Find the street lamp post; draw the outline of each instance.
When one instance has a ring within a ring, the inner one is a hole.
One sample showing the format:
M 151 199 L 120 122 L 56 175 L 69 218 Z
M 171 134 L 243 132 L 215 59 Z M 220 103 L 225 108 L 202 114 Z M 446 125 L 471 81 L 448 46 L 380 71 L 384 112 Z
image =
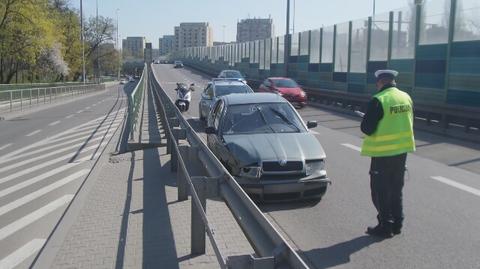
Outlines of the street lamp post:
M 286 19 L 286 32 L 284 42 L 284 64 L 285 76 L 288 76 L 288 67 L 290 52 L 290 5 L 290 0 L 287 0 Z
M 121 60 L 120 48 L 119 33 L 119 25 L 118 16 L 119 10 L 117 7 L 116 12 L 116 28 L 117 44 L 118 58 L 117 79 L 120 80 L 120 76 Z
M 85 61 L 85 57 L 84 40 L 84 36 L 83 17 L 83 2 L 84 1 L 80 0 L 80 15 L 81 33 L 82 52 L 82 80 L 84 85 L 86 82 L 86 78 Z
M 97 83 L 100 83 L 100 67 L 99 56 L 100 48 L 101 44 L 99 43 L 96 49 L 96 53 L 97 71 Z M 98 14 L 98 0 L 96 0 L 96 31 L 97 39 L 99 34 L 99 30 L 98 23 L 99 25 Z

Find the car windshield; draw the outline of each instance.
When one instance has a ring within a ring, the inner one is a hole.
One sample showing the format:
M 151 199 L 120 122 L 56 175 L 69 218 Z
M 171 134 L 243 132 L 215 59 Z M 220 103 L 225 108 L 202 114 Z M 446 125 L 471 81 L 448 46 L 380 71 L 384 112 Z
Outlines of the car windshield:
M 298 86 L 296 82 L 290 79 L 274 79 L 273 81 L 276 87 L 285 88 L 297 88 Z
M 243 78 L 242 74 L 240 72 L 236 71 L 226 71 L 222 73 L 225 78 Z
M 215 94 L 217 97 L 229 94 L 236 93 L 250 93 L 253 91 L 246 85 L 217 85 L 215 88 Z
M 228 108 L 224 120 L 222 130 L 224 135 L 241 134 L 277 133 L 297 133 L 306 131 L 300 119 L 289 104 L 285 103 L 265 103 L 263 104 L 233 105 Z

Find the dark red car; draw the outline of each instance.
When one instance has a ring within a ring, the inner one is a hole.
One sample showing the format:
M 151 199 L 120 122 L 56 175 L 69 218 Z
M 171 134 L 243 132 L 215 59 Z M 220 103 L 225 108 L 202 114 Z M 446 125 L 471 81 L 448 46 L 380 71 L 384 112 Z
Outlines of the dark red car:
M 258 89 L 259 92 L 267 92 L 279 94 L 295 106 L 302 107 L 306 106 L 307 99 L 307 95 L 299 85 L 293 80 L 289 78 L 281 77 L 271 77 L 264 80 L 261 84 Z

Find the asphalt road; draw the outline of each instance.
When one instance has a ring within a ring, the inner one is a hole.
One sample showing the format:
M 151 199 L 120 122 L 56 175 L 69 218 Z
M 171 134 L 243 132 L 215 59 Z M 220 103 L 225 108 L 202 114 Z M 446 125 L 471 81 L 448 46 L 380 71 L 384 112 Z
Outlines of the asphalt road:
M 309 106 L 299 111 L 304 120 L 318 120 L 319 126 L 312 130 L 325 149 L 327 156 L 327 172 L 333 183 L 320 203 L 281 203 L 261 205 L 261 209 L 267 216 L 299 251 L 312 268 L 480 268 L 480 209 L 480 149 L 479 145 L 416 131 L 418 151 L 414 154 L 410 154 L 407 161 L 408 169 L 404 191 L 405 220 L 403 234 L 388 240 L 376 240 L 364 234 L 367 226 L 376 224 L 376 213 L 370 200 L 369 178 L 368 174 L 370 159 L 360 156 L 361 134 L 358 129 L 360 119 L 319 108 Z M 186 69 L 174 69 L 172 65 L 153 65 L 156 76 L 162 86 L 174 100 L 176 82 L 196 83 L 199 89 L 193 93 L 191 108 L 185 115 L 203 138 L 204 124 L 198 121 L 198 101 L 203 88 L 210 78 L 202 74 Z
M 82 96 L 76 99 L 44 106 L 23 114 L 0 122 L 0 268 L 28 268 L 34 258 L 58 222 L 110 139 L 123 122 L 127 101 L 122 87 L 115 85 L 97 93 Z M 132 90 L 134 83 L 130 83 L 124 88 L 127 92 Z

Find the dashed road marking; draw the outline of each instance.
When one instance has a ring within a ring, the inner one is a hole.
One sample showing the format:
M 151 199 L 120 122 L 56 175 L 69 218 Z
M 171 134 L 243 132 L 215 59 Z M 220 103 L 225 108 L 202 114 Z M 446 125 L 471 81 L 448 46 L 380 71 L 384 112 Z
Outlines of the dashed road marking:
M 15 268 L 29 257 L 38 252 L 42 247 L 46 241 L 45 239 L 33 239 L 21 247 L 16 250 L 6 257 L 0 261 L 0 268 L 4 269 L 8 269 Z
M 354 150 L 360 152 L 361 150 L 361 148 L 357 146 L 347 143 L 342 143 L 341 145 Z
M 74 149 L 85 144 L 85 142 L 82 142 L 74 144 L 66 146 L 68 147 L 63 147 L 54 151 L 49 152 L 32 158 L 28 158 L 24 160 L 20 161 L 18 161 L 9 165 L 4 166 L 0 168 L 0 173 L 19 167 L 36 161 L 41 160 L 48 157 L 53 156 L 66 151 Z M 102 140 L 107 137 L 109 136 L 107 135 L 103 136 L 98 136 L 88 141 L 88 143 L 91 143 L 95 141 Z M 0 161 L 0 163 L 4 163 L 8 161 L 9 160 L 5 161 Z M 18 158 L 18 155 L 13 158 Z
M 0 216 L 9 212 L 42 196 L 75 180 L 80 178 L 88 173 L 90 171 L 87 169 L 83 169 L 51 184 L 39 189 L 20 198 L 5 205 L 0 207 Z
M 0 147 L 0 150 L 6 149 L 7 148 L 13 144 L 11 143 L 7 144 L 6 144 Z
M 69 203 L 73 199 L 74 195 L 69 194 L 62 197 L 33 212 L 19 219 L 0 229 L 0 240 L 2 240 L 31 224 L 52 212 L 56 210 Z
M 84 110 L 80 110 L 76 112 L 78 114 L 84 112 Z
M 2 178 L 0 178 L 0 183 L 4 183 L 33 172 L 44 168 L 62 161 L 66 159 L 72 158 L 77 152 L 71 152 L 69 153 L 59 157 L 39 164 L 19 171 Z M 92 150 L 97 148 L 101 145 L 100 144 L 96 144 L 89 147 L 82 149 L 82 151 L 77 153 L 78 154 Z
M 28 156 L 40 153 L 41 152 L 50 150 L 59 147 L 64 146 L 68 146 L 75 142 L 81 141 L 90 137 L 92 133 L 90 133 L 84 136 L 72 139 L 70 139 L 67 141 L 59 143 L 54 143 L 51 145 L 37 149 L 37 150 L 30 151 L 16 155 L 7 159 L 0 159 L 0 164 L 2 164 L 8 162 Z M 97 140 L 104 136 L 107 131 L 108 130 L 104 130 L 96 133 L 95 134 L 88 142 L 92 142 Z M 59 141 L 54 141 L 57 142 Z
M 309 130 L 309 132 L 315 135 L 319 135 L 319 133 L 317 131 L 313 130 Z
M 29 137 L 41 132 L 43 130 L 37 130 L 35 131 L 34 131 L 26 135 L 28 137 Z
M 26 187 L 43 180 L 50 177 L 67 170 L 72 168 L 78 165 L 77 163 L 70 163 L 68 164 L 67 164 L 51 170 L 45 173 L 32 178 L 2 190 L 0 190 L 0 198 L 10 194 L 19 190 Z
M 72 114 L 67 116 L 66 115 L 65 119 L 69 119 L 75 116 Z
M 464 191 L 468 192 L 477 196 L 480 196 L 480 190 L 463 184 L 441 176 L 432 176 L 431 178 L 438 181 L 456 188 Z
M 49 126 L 54 126 L 60 123 L 62 121 L 57 121 L 50 123 Z

